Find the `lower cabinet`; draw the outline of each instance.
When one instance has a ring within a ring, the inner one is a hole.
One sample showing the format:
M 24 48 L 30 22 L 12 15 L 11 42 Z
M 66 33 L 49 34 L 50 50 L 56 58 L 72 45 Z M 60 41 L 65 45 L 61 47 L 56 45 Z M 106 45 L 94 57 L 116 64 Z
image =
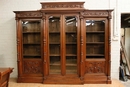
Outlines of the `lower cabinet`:
M 83 8 L 84 2 L 53 2 L 49 3 L 41 3 L 42 7 L 40 10 L 34 11 L 13 11 L 16 15 L 17 38 L 17 51 L 18 73 L 18 82 L 38 83 L 49 84 L 75 84 L 96 83 L 107 83 L 105 84 L 111 83 L 110 70 L 110 50 L 111 46 L 110 39 L 110 28 L 111 10 L 87 10 Z

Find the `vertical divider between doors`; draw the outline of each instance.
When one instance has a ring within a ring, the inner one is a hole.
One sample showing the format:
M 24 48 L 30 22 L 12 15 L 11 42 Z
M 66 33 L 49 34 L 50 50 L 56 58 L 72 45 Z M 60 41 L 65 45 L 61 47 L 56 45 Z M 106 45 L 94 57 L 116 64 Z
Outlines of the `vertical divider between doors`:
M 66 52 L 66 48 L 65 43 L 66 42 L 65 37 L 65 16 L 63 15 L 61 15 L 61 21 L 62 19 L 61 24 L 61 30 L 60 28 L 61 32 L 61 74 L 64 76 L 66 73 L 65 69 L 66 71 L 66 64 L 65 66 L 66 61 L 65 56 Z
M 81 54 L 80 58 L 81 56 L 80 61 L 80 75 L 81 79 L 83 79 L 85 71 L 85 65 L 86 51 L 86 31 L 84 23 L 85 22 L 84 18 L 81 18 L 81 30 L 80 43 L 81 49 L 80 56 Z
M 49 43 L 48 40 L 49 42 L 48 38 L 49 40 L 48 35 L 48 25 L 49 27 L 48 20 L 48 16 L 45 17 L 45 23 L 44 21 L 45 26 L 44 27 L 44 32 L 43 30 L 44 34 L 44 71 L 45 69 L 44 74 L 45 76 L 49 75 L 49 49 L 48 51 L 49 47 Z

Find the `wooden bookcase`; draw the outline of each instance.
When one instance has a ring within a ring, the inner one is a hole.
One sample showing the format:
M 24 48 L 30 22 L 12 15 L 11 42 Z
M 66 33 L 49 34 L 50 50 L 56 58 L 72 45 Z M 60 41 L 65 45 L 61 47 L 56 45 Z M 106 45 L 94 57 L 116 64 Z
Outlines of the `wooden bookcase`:
M 74 84 L 97 83 L 111 83 L 110 70 L 111 70 L 110 65 L 111 65 L 110 60 L 111 62 L 110 54 L 111 42 L 110 44 L 111 39 L 110 32 L 110 24 L 111 14 L 112 10 L 87 10 L 83 8 L 84 2 L 47 2 L 41 3 L 42 7 L 40 10 L 34 11 L 13 11 L 16 15 L 17 37 L 17 47 L 18 71 L 18 82 L 37 82 L 47 84 Z

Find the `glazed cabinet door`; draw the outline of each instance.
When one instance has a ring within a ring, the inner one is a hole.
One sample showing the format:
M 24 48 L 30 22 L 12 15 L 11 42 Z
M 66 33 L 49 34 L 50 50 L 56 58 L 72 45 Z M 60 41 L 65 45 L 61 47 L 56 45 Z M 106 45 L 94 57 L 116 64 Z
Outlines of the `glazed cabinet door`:
M 90 74 L 95 73 L 100 74 L 98 73 L 102 74 L 101 73 L 105 74 L 106 72 L 106 66 L 105 62 L 107 59 L 107 51 L 108 47 L 107 45 L 108 41 L 108 37 L 106 36 L 108 36 L 107 32 L 108 32 L 107 26 L 106 23 L 107 25 L 107 20 L 103 18 L 104 19 L 100 19 L 96 18 L 98 19 L 94 18 L 96 19 L 86 19 L 86 73 Z
M 61 14 L 59 15 L 49 15 L 47 16 L 48 20 L 47 26 L 48 26 L 47 30 L 48 34 L 48 50 L 49 48 L 48 54 L 49 68 L 48 72 L 51 76 L 51 74 L 56 74 L 63 75 L 63 76 L 67 74 L 78 74 L 78 58 L 79 54 L 78 49 L 79 38 L 78 31 L 79 33 L 78 28 L 80 27 L 77 27 L 78 21 L 77 23 L 78 17 L 79 16 L 73 15 L 65 15 Z
M 64 15 L 64 20 L 63 22 L 64 26 L 63 31 L 64 29 L 63 34 L 65 38 L 63 42 L 64 50 L 65 48 L 64 56 L 65 60 L 64 58 L 65 64 L 65 74 L 78 74 L 78 62 L 79 54 L 78 49 L 79 49 L 78 47 L 79 43 L 78 45 L 79 40 L 78 29 L 80 27 L 76 26 L 78 25 L 78 17 L 71 15 L 73 16 L 68 15 Z
M 62 46 L 61 42 L 62 44 L 61 39 L 62 41 L 61 34 L 61 16 L 60 15 L 57 15 L 53 16 L 48 16 L 48 38 L 49 48 L 48 46 L 49 50 L 48 53 L 49 51 L 49 59 L 48 57 L 49 61 L 49 74 L 61 74 L 61 46 Z
M 109 31 L 108 26 L 108 22 L 107 18 L 86 18 L 85 23 L 85 31 L 86 49 L 85 47 L 86 51 L 85 68 L 85 75 L 86 77 L 85 82 L 91 82 L 91 83 L 95 81 L 99 82 L 98 83 L 107 81 L 107 75 L 109 71 L 108 72 L 108 67 L 107 63 L 109 62 L 108 59 L 109 52 L 108 51 L 109 42 L 108 37 L 108 33 Z
M 41 40 L 41 20 L 37 19 L 24 19 L 20 21 L 21 25 L 21 29 L 20 27 L 21 33 L 21 42 L 22 40 L 21 48 L 22 46 L 21 50 L 22 52 L 21 51 L 22 55 L 21 55 L 22 57 L 22 69 L 21 67 L 22 72 L 22 76 L 28 77 L 31 76 L 42 76 L 43 72 L 42 59 Z

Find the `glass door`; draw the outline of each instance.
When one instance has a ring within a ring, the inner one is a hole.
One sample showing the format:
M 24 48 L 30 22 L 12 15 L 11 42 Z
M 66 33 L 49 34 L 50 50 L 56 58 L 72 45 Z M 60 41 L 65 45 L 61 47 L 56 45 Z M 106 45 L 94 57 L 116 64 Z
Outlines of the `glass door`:
M 94 18 L 96 19 L 87 19 L 86 22 L 86 73 L 89 74 L 93 74 L 91 73 L 98 74 L 104 74 L 105 72 L 106 67 L 105 60 L 106 58 L 107 60 L 107 52 L 108 46 L 104 44 L 107 43 L 108 43 L 108 38 L 106 38 L 107 36 L 108 31 L 107 28 L 107 22 L 105 18 L 100 19 L 96 18 L 98 19 Z
M 49 73 L 52 74 L 61 74 L 61 50 L 60 52 L 61 46 L 61 40 L 60 27 L 61 25 L 60 20 L 61 20 L 60 16 L 49 16 L 49 58 L 50 64 L 49 62 L 50 66 Z
M 28 76 L 32 74 L 39 75 L 37 74 L 41 75 L 43 71 L 42 68 L 42 63 L 41 48 L 41 20 L 31 19 L 33 20 L 29 19 L 31 20 L 23 20 L 21 21 L 22 25 L 21 27 L 22 29 L 21 28 L 22 32 L 22 53 L 23 51 L 22 55 L 23 61 L 22 60 L 23 64 L 23 69 L 22 67 L 24 74 L 28 74 Z
M 101 58 L 105 58 L 105 20 L 86 20 L 86 57 L 87 59 L 91 59 L 96 58 L 96 59 Z
M 23 38 L 23 58 L 26 59 L 30 59 L 31 58 L 36 59 L 40 59 L 41 57 L 41 29 L 40 31 L 41 27 L 41 24 L 40 20 L 23 20 L 22 23 L 22 32 L 23 36 L 22 34 Z
M 76 74 L 77 72 L 77 18 L 74 16 L 65 16 L 65 31 L 64 29 L 65 33 L 65 47 L 66 53 L 65 51 L 65 56 L 66 64 L 65 62 L 66 66 L 65 64 L 66 68 L 66 74 Z
M 48 29 L 49 35 L 49 63 L 50 61 L 49 65 L 50 69 L 49 67 L 49 74 L 59 74 L 63 75 L 68 74 L 77 74 L 77 44 L 78 40 L 77 42 L 77 20 L 76 16 L 72 16 L 62 15 L 61 16 L 53 15 L 54 16 L 49 16 L 49 20 L 48 24 L 49 23 L 48 27 L 50 28 Z

